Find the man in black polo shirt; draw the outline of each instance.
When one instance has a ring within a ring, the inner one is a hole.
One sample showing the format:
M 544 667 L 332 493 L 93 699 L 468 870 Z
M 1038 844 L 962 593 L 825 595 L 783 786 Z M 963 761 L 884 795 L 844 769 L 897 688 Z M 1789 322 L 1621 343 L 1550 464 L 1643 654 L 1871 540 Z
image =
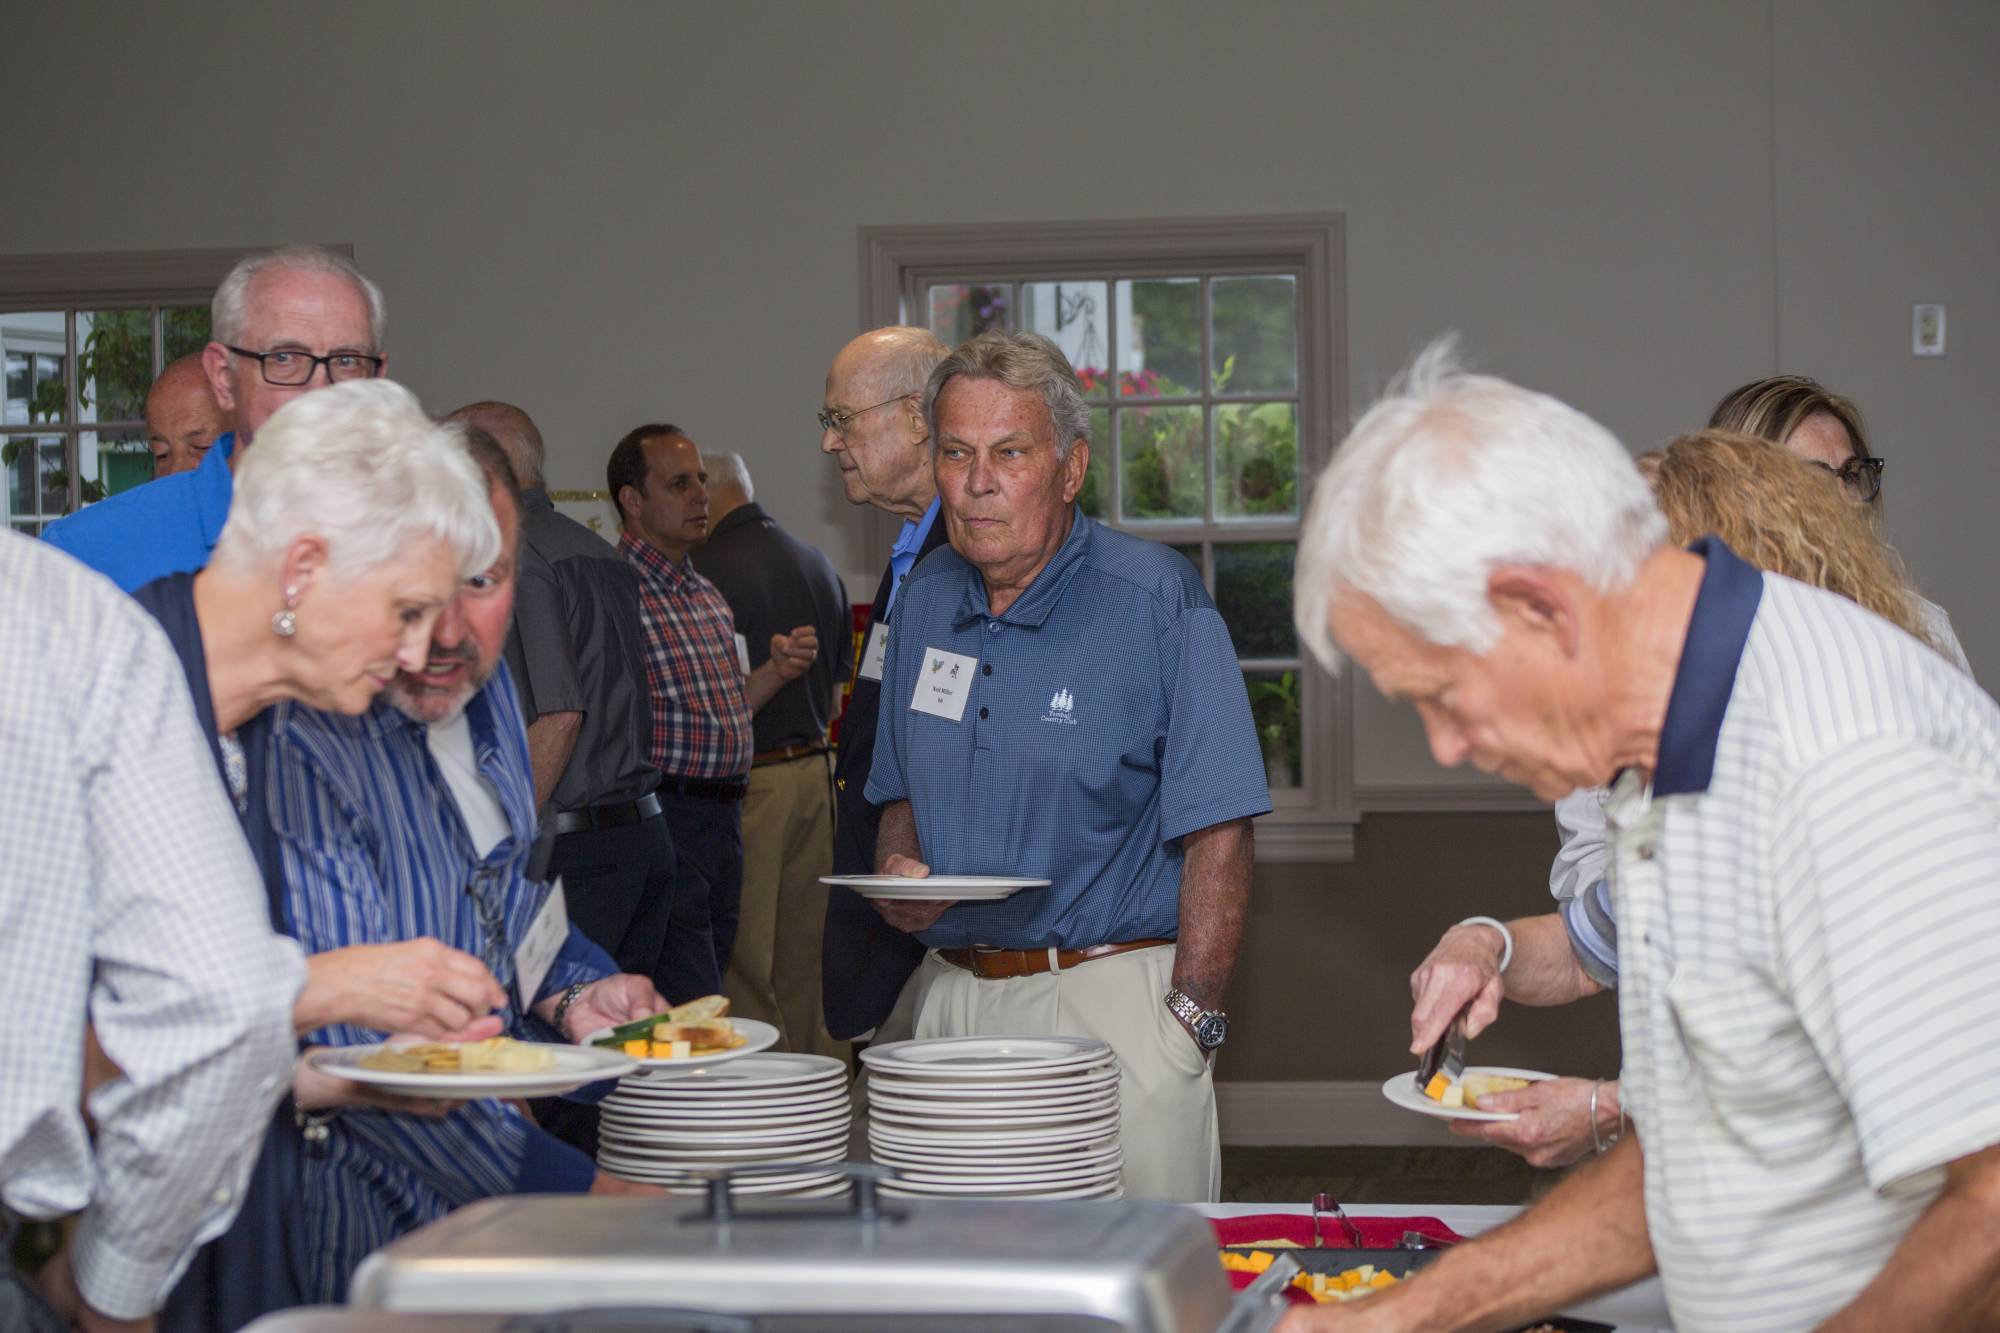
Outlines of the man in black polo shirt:
M 897 588 L 919 560 L 947 540 L 946 525 L 940 520 L 929 433 L 922 402 L 928 376 L 950 352 L 928 329 L 890 326 L 861 335 L 843 347 L 827 373 L 820 420 L 822 451 L 836 459 L 848 502 L 871 505 L 904 520 L 873 602 L 869 629 L 843 721 L 836 770 L 835 874 L 872 875 L 880 810 L 863 795 L 873 758 L 884 651 Z M 912 1037 L 917 996 L 903 993 L 925 951 L 914 937 L 888 925 L 868 902 L 845 888 L 834 888 L 829 895 L 823 951 L 823 996 L 826 1026 L 834 1037 L 888 1041 Z
M 739 454 L 706 454 L 710 519 L 707 540 L 692 552 L 695 568 L 720 589 L 748 643 L 753 669 L 767 656 L 770 638 L 809 623 L 829 650 L 817 657 L 805 675 L 782 686 L 752 717 L 755 753 L 742 813 L 744 860 L 740 921 L 723 986 L 736 1013 L 776 1024 L 784 1050 L 843 1055 L 847 1047 L 828 1038 L 821 1018 L 820 951 L 828 889 L 818 879 L 831 872 L 833 827 L 828 736 L 841 685 L 853 668 L 854 648 L 846 590 L 825 555 L 784 531 L 754 499 L 754 484 Z
M 522 486 L 522 532 L 515 619 L 505 652 L 523 707 L 544 835 L 555 835 L 547 873 L 562 876 L 569 919 L 628 972 L 649 977 L 663 994 L 673 993 L 664 959 L 676 863 L 673 844 L 655 792 L 660 776 L 644 750 L 650 727 L 637 576 L 608 542 L 554 508 L 543 482 L 543 441 L 532 419 L 518 407 L 488 400 L 460 408 L 450 418 L 486 429 L 504 448 Z

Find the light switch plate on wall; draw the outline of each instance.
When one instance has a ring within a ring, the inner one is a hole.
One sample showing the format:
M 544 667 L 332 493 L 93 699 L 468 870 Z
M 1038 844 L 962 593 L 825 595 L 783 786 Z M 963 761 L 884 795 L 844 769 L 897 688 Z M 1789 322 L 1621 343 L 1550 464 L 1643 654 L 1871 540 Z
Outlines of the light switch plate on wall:
M 1946 348 L 1946 306 L 1942 303 L 1919 303 L 1912 306 L 1912 356 L 1944 356 Z

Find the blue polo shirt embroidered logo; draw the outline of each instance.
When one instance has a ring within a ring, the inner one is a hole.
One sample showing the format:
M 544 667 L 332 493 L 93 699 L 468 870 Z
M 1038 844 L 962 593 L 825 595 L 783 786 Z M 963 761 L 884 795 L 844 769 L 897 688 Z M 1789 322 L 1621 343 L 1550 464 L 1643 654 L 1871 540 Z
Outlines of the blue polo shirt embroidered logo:
M 1048 710 L 1042 717 L 1042 721 L 1074 726 L 1076 722 L 1074 716 L 1074 697 L 1065 686 L 1057 690 L 1051 699 Z

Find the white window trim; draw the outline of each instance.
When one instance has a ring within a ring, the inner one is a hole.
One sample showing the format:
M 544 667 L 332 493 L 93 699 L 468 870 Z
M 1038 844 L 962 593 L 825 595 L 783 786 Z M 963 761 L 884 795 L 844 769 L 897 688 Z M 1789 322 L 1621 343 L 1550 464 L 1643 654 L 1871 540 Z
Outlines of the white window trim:
M 1325 214 L 1106 221 L 861 227 L 859 234 L 861 329 L 903 323 L 910 299 L 925 283 L 977 278 L 1099 277 L 1114 267 L 1122 275 L 1181 274 L 1195 267 L 1252 273 L 1276 266 L 1299 270 L 1300 498 L 1344 432 L 1347 409 L 1343 214 Z M 1274 813 L 1256 822 L 1256 859 L 1266 863 L 1318 863 L 1351 860 L 1358 813 L 1354 789 L 1352 672 L 1336 677 L 1301 665 L 1302 712 L 1318 722 L 1301 741 L 1301 789 L 1273 792 Z M 866 517 L 871 547 L 885 550 L 895 539 L 891 518 L 871 508 Z

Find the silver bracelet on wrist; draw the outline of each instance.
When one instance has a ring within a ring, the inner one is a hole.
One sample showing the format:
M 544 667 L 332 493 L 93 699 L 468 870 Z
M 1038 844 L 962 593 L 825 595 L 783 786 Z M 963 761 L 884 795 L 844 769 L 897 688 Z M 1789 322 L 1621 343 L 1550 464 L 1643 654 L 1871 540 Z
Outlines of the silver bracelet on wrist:
M 1491 916 L 1478 915 L 1466 918 L 1456 924 L 1460 926 L 1483 925 L 1489 926 L 1499 932 L 1503 941 L 1503 952 L 1498 971 L 1504 973 L 1510 964 L 1514 951 L 1514 941 L 1511 931 L 1505 923 Z
M 551 1020 L 551 1025 L 559 1035 L 566 1035 L 562 1025 L 568 1011 L 574 1002 L 590 983 L 579 981 L 568 987 L 558 1001 Z
M 1608 1139 L 1601 1138 L 1597 1124 L 1597 1113 L 1600 1092 L 1604 1081 L 1600 1079 L 1594 1081 L 1588 1107 L 1588 1116 L 1593 1150 L 1596 1155 L 1601 1155 L 1617 1144 L 1623 1138 L 1626 1123 L 1621 1101 L 1618 1130 Z

